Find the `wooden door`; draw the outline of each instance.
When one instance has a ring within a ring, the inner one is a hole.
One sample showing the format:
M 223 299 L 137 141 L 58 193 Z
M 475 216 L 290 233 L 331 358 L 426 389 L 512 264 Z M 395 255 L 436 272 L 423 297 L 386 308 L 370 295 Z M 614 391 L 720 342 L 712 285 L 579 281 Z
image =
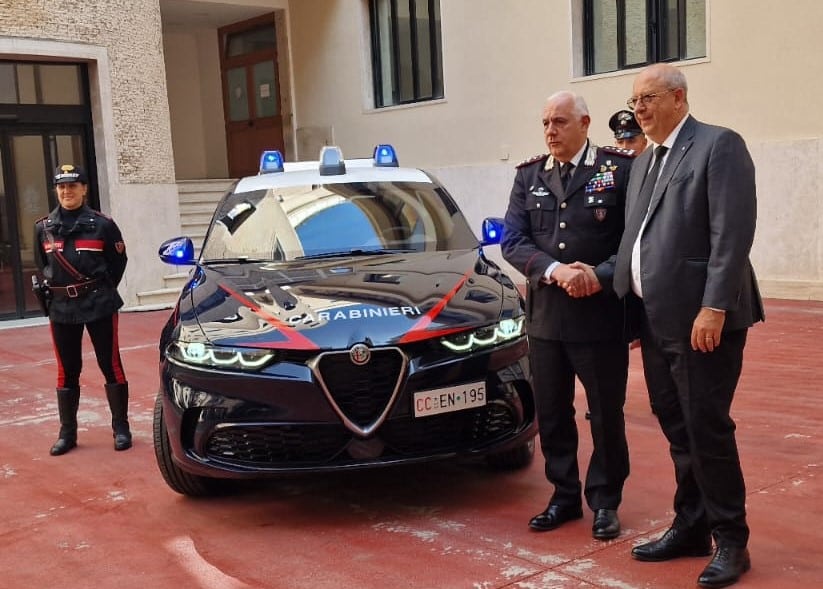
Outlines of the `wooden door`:
M 280 99 L 275 21 L 273 13 L 250 20 L 219 28 L 223 90 L 229 174 L 232 178 L 257 174 L 260 156 L 264 150 L 279 149 L 284 155 L 283 126 Z

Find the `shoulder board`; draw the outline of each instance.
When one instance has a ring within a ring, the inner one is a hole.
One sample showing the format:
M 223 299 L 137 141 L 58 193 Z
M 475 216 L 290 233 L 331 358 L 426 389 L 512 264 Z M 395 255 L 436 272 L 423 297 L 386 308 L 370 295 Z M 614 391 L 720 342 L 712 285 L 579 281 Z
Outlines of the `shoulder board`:
M 109 216 L 95 209 L 90 209 L 93 216 L 101 217 L 107 220 L 113 219 Z
M 550 154 L 540 154 L 532 157 L 521 162 L 516 165 L 516 169 L 548 158 Z
M 610 154 L 618 155 L 626 157 L 635 158 L 638 154 L 634 150 L 628 149 L 612 146 L 603 146 L 601 148 L 603 152 Z
M 49 217 L 49 215 L 46 215 L 36 220 L 35 223 L 36 224 L 43 222 L 45 222 Z

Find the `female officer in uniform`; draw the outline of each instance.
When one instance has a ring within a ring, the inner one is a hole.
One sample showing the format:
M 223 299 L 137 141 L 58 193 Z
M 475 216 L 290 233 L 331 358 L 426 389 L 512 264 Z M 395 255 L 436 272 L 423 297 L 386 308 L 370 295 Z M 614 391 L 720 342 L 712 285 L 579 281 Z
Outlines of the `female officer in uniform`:
M 59 437 L 49 452 L 53 455 L 63 455 L 77 445 L 77 415 L 80 393 L 79 381 L 82 365 L 82 339 L 84 327 L 88 332 L 93 345 L 98 364 L 105 378 L 105 390 L 111 412 L 115 451 L 131 448 L 132 439 L 127 418 L 128 386 L 121 361 L 118 340 L 118 309 L 124 304 L 116 289 L 124 273 L 127 261 L 125 246 L 119 228 L 112 219 L 88 207 L 85 202 L 88 189 L 88 178 L 83 170 L 72 165 L 62 165 L 56 169 L 54 179 L 56 193 L 59 205 L 48 215 L 35 223 L 37 263 L 51 291 L 49 315 L 57 362 L 57 395 L 60 423 Z

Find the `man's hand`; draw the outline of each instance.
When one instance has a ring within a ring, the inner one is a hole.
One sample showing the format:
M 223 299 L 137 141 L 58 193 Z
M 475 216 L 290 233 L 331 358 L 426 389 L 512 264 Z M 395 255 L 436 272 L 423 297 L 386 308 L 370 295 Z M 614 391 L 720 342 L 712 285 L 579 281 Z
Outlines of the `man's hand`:
M 569 296 L 576 298 L 580 298 L 594 294 L 602 289 L 592 267 L 581 262 L 575 262 L 571 264 L 560 264 L 552 273 L 552 279 L 556 281 L 558 285 L 566 291 Z
M 602 287 L 594 271 L 594 267 L 584 263 L 577 261 L 570 265 L 571 268 L 580 270 L 584 273 L 585 279 L 585 293 L 577 296 L 590 296 L 602 290 Z
M 723 326 L 725 321 L 725 311 L 717 310 L 706 307 L 702 307 L 694 321 L 691 333 L 691 345 L 693 350 L 699 350 L 703 352 L 712 352 L 720 345 Z

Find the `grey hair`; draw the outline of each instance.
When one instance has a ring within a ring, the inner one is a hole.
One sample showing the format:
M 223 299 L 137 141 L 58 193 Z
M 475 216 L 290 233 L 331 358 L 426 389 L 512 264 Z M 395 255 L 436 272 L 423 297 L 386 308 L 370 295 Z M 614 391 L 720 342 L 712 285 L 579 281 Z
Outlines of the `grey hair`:
M 573 113 L 580 117 L 589 115 L 588 105 L 583 97 L 569 91 L 558 91 L 547 98 L 547 103 L 560 100 L 572 100 L 574 105 Z
M 662 69 L 660 77 L 668 88 L 681 88 L 687 91 L 688 87 L 686 77 L 680 69 L 675 67 Z

